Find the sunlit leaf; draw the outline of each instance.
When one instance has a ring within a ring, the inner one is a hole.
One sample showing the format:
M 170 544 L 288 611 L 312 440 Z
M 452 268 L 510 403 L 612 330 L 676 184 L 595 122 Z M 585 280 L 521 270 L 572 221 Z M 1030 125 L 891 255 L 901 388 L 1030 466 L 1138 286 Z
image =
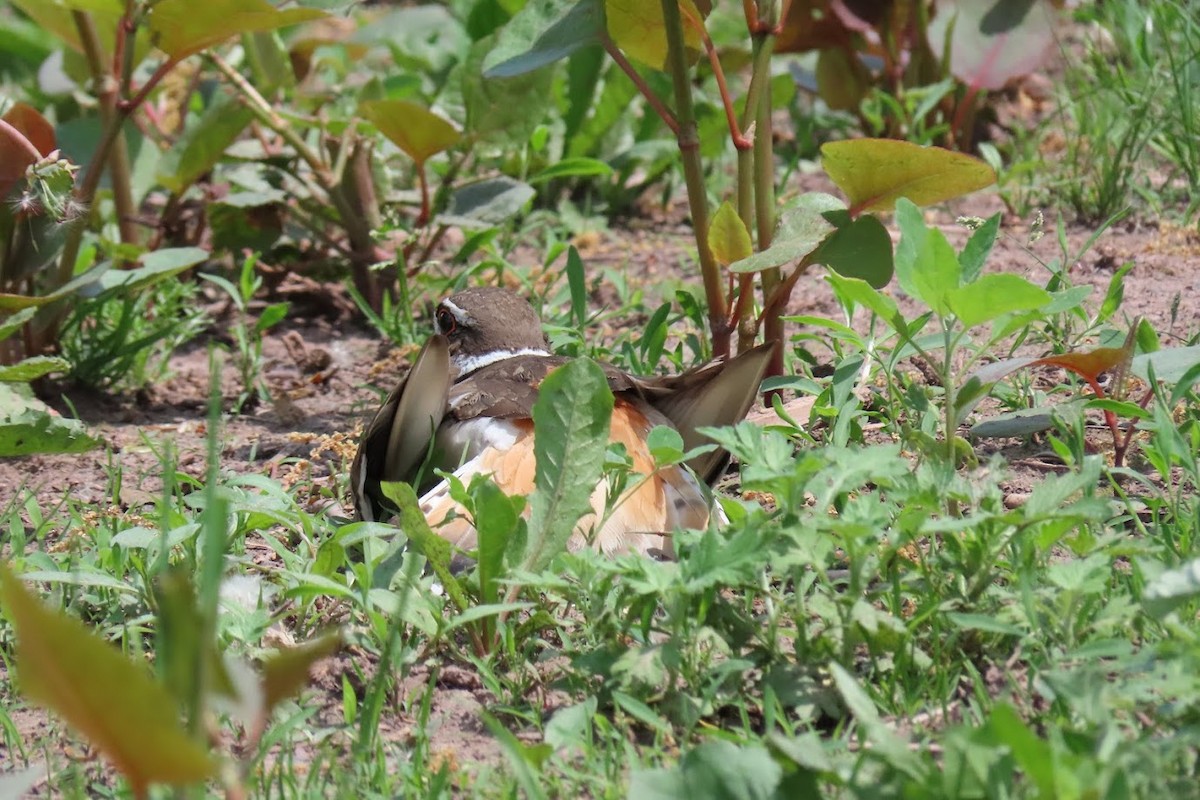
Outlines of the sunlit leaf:
M 661 3 L 642 0 L 605 0 L 604 7 L 608 33 L 612 40 L 631 58 L 656 69 L 663 69 L 667 57 L 667 45 L 666 30 Z M 688 48 L 699 50 L 703 45 L 702 32 L 704 18 L 691 0 L 679 0 L 685 44 Z
M 1090 381 L 1097 381 L 1100 375 L 1116 367 L 1131 354 L 1123 348 L 1104 347 L 1082 352 L 1071 352 L 1053 355 L 1037 359 L 1032 364 L 1042 366 L 1057 366 L 1073 372 Z
M 445 214 L 439 215 L 437 220 L 440 224 L 455 225 L 466 228 L 491 227 L 513 219 L 537 193 L 531 186 L 506 176 L 499 176 L 457 188 L 451 198 L 450 207 Z
M 573 177 L 607 177 L 614 174 L 614 170 L 606 163 L 597 159 L 586 157 L 575 157 L 561 160 L 528 179 L 531 184 L 537 184 L 558 178 Z
M 44 356 L 33 356 L 11 365 L 0 365 L 0 382 L 28 382 L 51 373 L 68 371 L 71 367 L 70 362 L 60 357 Z
M 120 289 L 130 291 L 141 289 L 178 274 L 209 259 L 210 255 L 206 250 L 196 247 L 179 247 L 162 249 L 145 253 L 138 259 L 141 266 L 130 270 L 108 270 L 100 276 L 98 282 L 104 290 Z
M 254 118 L 253 112 L 229 95 L 218 94 L 209 107 L 192 122 L 163 155 L 156 170 L 158 180 L 168 189 L 178 194 L 183 192 L 202 176 L 210 171 L 224 155 L 225 151 L 249 125 Z
M 150 6 L 148 13 L 148 24 L 154 45 L 178 61 L 239 34 L 267 31 L 324 17 L 326 13 L 317 9 L 295 7 L 286 9 L 277 9 L 265 0 L 208 0 L 198 3 L 187 0 L 162 0 Z
M 936 147 L 925 147 L 904 141 L 865 138 L 825 143 L 821 148 L 823 168 L 834 182 L 849 198 L 851 210 L 855 216 L 864 211 L 891 211 L 897 199 L 904 197 L 921 206 L 939 202 L 981 189 L 995 182 L 995 171 L 983 161 L 968 155 Z
M 1160 619 L 1178 607 L 1200 595 L 1200 559 L 1194 559 L 1177 568 L 1162 572 L 1147 584 L 1142 596 L 1142 604 L 1150 615 Z
M 1168 384 L 1178 384 L 1200 363 L 1200 344 L 1188 347 L 1166 348 L 1150 353 L 1144 353 L 1132 359 L 1129 371 L 1145 380 L 1149 378 L 1149 366 L 1153 366 L 1155 378 Z
M 98 445 L 99 441 L 89 434 L 81 421 L 60 417 L 41 401 L 33 396 L 27 385 L 21 384 L 0 383 L 0 457 L 23 456 L 38 453 L 75 453 L 84 452 Z
M 708 234 L 708 244 L 716 260 L 723 266 L 748 258 L 752 252 L 752 244 L 749 232 L 734 207 L 726 200 L 721 205 L 711 219 Z
M 450 569 L 453 552 L 450 542 L 437 535 L 430 527 L 420 508 L 420 504 L 412 487 L 406 483 L 383 481 L 380 486 L 382 492 L 399 510 L 399 524 L 413 549 L 424 556 L 442 584 L 447 594 L 460 610 L 468 607 L 470 603 L 461 585 Z
M 809 192 L 784 205 L 779 212 L 779 219 L 772 243 L 768 248 L 731 264 L 729 268 L 734 272 L 756 272 L 795 263 L 817 249 L 826 238 L 837 229 L 826 217 L 825 213 L 845 209 L 845 203 L 832 195 L 818 192 Z
M 990 274 L 980 277 L 976 281 L 951 290 L 945 296 L 949 307 L 963 325 L 967 328 L 995 319 L 1006 313 L 1039 309 L 1052 299 L 1048 292 L 1016 274 Z
M 185 735 L 173 699 L 142 664 L 136 664 L 73 618 L 49 609 L 33 596 L 5 566 L 0 563 L 0 595 L 17 631 L 17 675 L 21 691 L 32 700 L 53 709 L 109 758 L 129 780 L 136 794 L 142 795 L 150 783 L 192 784 L 211 776 L 214 765 L 203 745 Z
M 390 140 L 421 166 L 433 155 L 453 147 L 459 140 L 461 135 L 451 122 L 418 104 L 402 100 L 374 100 L 360 103 L 358 112 L 374 124 Z

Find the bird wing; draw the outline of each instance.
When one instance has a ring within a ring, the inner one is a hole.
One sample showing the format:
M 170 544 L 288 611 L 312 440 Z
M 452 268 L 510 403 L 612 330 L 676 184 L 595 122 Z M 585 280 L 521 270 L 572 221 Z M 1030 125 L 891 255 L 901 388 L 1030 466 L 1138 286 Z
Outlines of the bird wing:
M 427 341 L 408 372 L 402 378 L 375 415 L 362 438 L 351 469 L 353 497 L 359 520 L 378 520 L 389 506 L 378 487 L 381 481 L 411 481 L 429 449 L 434 434 L 446 413 L 450 382 L 449 344 L 445 336 L 435 335 Z
M 727 361 L 719 361 L 673 377 L 638 379 L 638 385 L 656 409 L 664 415 L 682 435 L 685 451 L 705 444 L 708 440 L 696 430 L 701 427 L 731 425 L 743 420 L 753 403 L 777 343 L 770 342 L 751 349 Z M 704 481 L 711 483 L 717 479 L 727 463 L 728 453 L 719 449 L 693 458 L 687 463 Z

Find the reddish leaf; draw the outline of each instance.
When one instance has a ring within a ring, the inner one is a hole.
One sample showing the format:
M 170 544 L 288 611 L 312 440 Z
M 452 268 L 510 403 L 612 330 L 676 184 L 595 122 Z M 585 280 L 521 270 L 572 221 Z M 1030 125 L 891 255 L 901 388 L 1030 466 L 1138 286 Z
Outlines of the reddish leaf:
M 1100 374 L 1115 368 L 1132 354 L 1124 348 L 1108 348 L 1096 348 L 1087 352 L 1073 352 L 1050 356 L 1035 360 L 1031 365 L 1044 365 L 1057 366 L 1072 371 L 1092 383 L 1096 383 Z
M 6 125 L 0 125 L 0 198 L 4 197 L 23 177 L 27 168 L 38 160 L 37 155 L 45 156 L 54 150 L 56 145 L 53 127 L 37 110 L 27 104 L 18 102 L 9 109 L 2 118 Z
M 135 664 L 76 619 L 50 609 L 34 597 L 7 567 L 0 563 L 0 596 L 17 632 L 17 664 L 20 689 L 32 700 L 54 710 L 105 754 L 128 779 L 136 796 L 144 796 L 148 785 L 157 782 L 180 785 L 200 782 L 212 774 L 214 765 L 204 748 L 186 735 L 180 724 L 176 704 L 163 686 L 154 680 L 143 664 Z

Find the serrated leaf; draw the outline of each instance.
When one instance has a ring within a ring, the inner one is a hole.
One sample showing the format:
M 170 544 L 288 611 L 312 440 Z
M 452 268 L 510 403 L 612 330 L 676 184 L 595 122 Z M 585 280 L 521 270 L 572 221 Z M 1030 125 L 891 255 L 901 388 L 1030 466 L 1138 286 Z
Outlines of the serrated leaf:
M 421 510 L 419 501 L 412 487 L 404 483 L 384 481 L 379 484 L 384 495 L 398 510 L 399 524 L 413 549 L 425 557 L 450 598 L 460 610 L 468 608 L 470 603 L 461 585 L 450 569 L 450 565 L 453 555 L 451 544 L 433 531 Z
M 612 40 L 631 58 L 655 69 L 663 69 L 667 58 L 667 41 L 665 24 L 661 3 L 644 0 L 604 0 L 605 19 L 608 33 Z M 703 45 L 702 33 L 704 26 L 704 18 L 691 0 L 679 0 L 680 14 L 682 19 L 685 46 L 698 51 Z
M 148 12 L 148 24 L 153 44 L 177 61 L 240 34 L 268 31 L 325 17 L 326 13 L 317 9 L 301 8 L 277 9 L 265 0 L 208 0 L 200 4 L 189 0 L 162 0 L 151 6 Z
M 28 698 L 55 711 L 107 756 L 129 780 L 136 795 L 142 796 L 151 783 L 192 784 L 210 777 L 215 766 L 204 747 L 184 734 L 174 700 L 142 664 L 135 664 L 77 620 L 46 607 L 29 592 L 4 564 L 0 564 L 0 596 L 17 632 L 17 676 L 22 691 Z
M 749 232 L 734 207 L 726 200 L 721 205 L 711 219 L 708 234 L 708 245 L 717 261 L 723 266 L 748 258 L 754 252 Z
M 818 192 L 811 192 L 800 196 L 779 209 L 779 219 L 772 243 L 767 249 L 731 264 L 728 269 L 736 273 L 756 272 L 783 266 L 798 261 L 816 250 L 837 228 L 825 217 L 826 213 L 845 209 L 845 203 L 832 195 Z
M 530 572 L 538 571 L 563 550 L 580 519 L 592 511 L 590 498 L 601 477 L 607 447 L 614 400 L 604 373 L 596 363 L 588 359 L 576 359 L 550 373 L 540 385 L 538 399 L 533 408 L 536 465 L 535 490 L 530 499 L 531 512 L 526 550 L 520 562 L 520 570 Z
M 864 211 L 891 211 L 897 199 L 905 197 L 921 207 L 977 191 L 996 181 L 995 171 L 983 161 L 968 155 L 930 146 L 926 147 L 903 141 L 866 138 L 826 143 L 821 148 L 822 166 L 833 181 L 849 197 L 851 214 L 855 216 Z
M 483 61 L 483 74 L 485 78 L 506 78 L 523 74 L 555 62 L 588 45 L 600 43 L 604 30 L 604 12 L 602 0 L 584 0 L 569 5 L 559 0 L 531 0 L 500 30 L 495 47 Z
M 949 308 L 966 328 L 990 321 L 1010 312 L 1031 311 L 1045 306 L 1052 298 L 1048 292 L 1019 276 L 1011 274 L 989 274 L 981 277 L 976 281 L 951 290 L 946 295 L 946 302 Z
M 359 113 L 377 127 L 387 138 L 408 155 L 420 166 L 432 156 L 454 146 L 462 136 L 451 122 L 418 104 L 403 100 L 372 100 L 359 103 Z

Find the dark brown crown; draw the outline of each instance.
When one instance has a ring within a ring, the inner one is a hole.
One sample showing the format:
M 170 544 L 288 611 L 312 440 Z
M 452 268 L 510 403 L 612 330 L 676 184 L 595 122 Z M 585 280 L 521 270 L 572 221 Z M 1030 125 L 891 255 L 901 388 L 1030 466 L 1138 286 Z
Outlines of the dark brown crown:
M 531 305 L 521 296 L 507 289 L 496 287 L 481 287 L 467 289 L 443 300 L 437 308 L 435 319 L 438 332 L 446 336 L 450 343 L 451 358 L 462 374 L 474 362 L 493 353 L 515 353 L 547 350 L 547 342 L 542 330 L 540 320 Z

